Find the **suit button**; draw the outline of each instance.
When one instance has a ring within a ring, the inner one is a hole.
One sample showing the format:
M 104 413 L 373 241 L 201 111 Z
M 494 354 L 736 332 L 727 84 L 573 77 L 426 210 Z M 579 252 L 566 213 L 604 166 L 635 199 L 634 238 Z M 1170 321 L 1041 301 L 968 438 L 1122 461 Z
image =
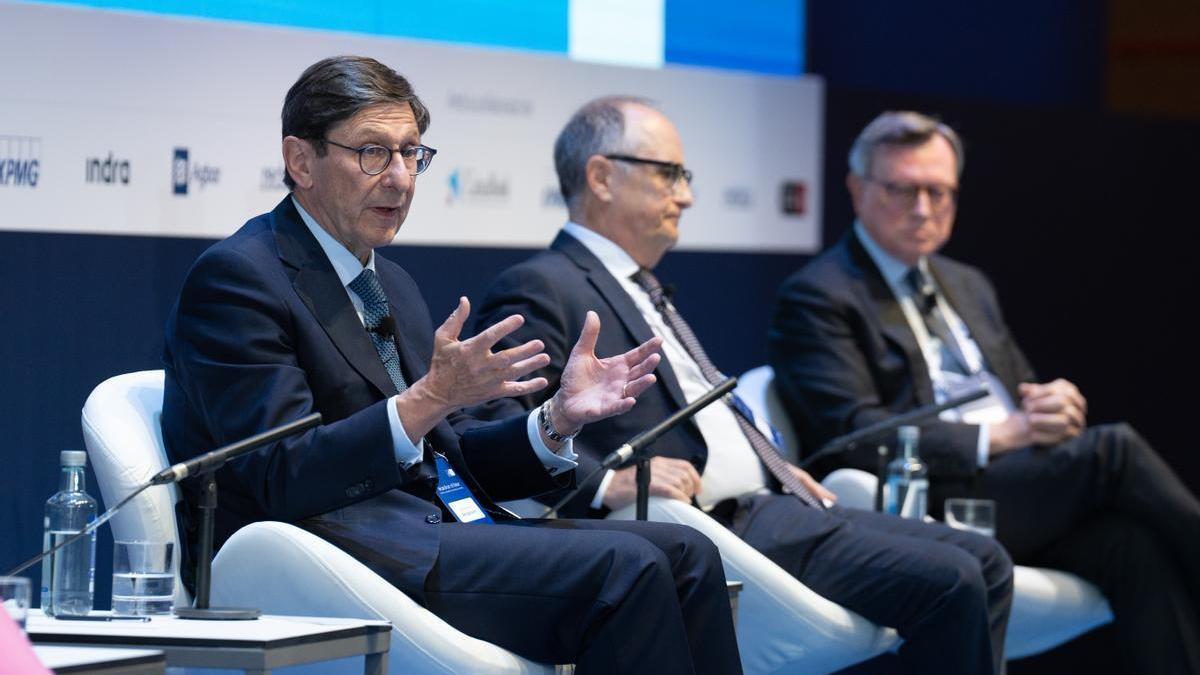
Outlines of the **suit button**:
M 438 514 L 430 514 L 425 517 L 425 522 L 429 524 L 439 524 L 443 518 Z

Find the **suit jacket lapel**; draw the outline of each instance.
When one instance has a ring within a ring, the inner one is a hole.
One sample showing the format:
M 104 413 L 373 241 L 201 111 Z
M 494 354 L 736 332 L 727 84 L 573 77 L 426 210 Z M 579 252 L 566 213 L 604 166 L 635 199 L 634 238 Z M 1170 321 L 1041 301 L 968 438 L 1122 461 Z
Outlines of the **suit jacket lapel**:
M 337 348 L 356 371 L 375 386 L 385 396 L 395 395 L 396 389 L 342 284 L 324 252 L 305 224 L 288 195 L 273 212 L 273 226 L 281 260 L 295 271 L 293 286 Z
M 653 332 L 626 291 L 597 258 L 579 241 L 565 232 L 560 232 L 551 245 L 551 249 L 563 253 L 585 272 L 588 281 L 610 306 L 631 338 L 634 345 L 641 344 L 655 336 Z M 687 403 L 673 368 L 669 364 L 664 355 L 663 360 L 669 367 L 658 367 L 656 374 L 678 406 L 683 408 Z
M 881 324 L 880 330 L 884 337 L 902 351 L 910 368 L 911 380 L 914 384 L 914 394 L 919 404 L 926 405 L 935 401 L 928 368 L 918 342 L 897 299 L 868 252 L 856 236 L 851 232 L 846 235 L 851 262 L 862 280 L 875 311 L 868 311 L 867 316 L 878 316 Z

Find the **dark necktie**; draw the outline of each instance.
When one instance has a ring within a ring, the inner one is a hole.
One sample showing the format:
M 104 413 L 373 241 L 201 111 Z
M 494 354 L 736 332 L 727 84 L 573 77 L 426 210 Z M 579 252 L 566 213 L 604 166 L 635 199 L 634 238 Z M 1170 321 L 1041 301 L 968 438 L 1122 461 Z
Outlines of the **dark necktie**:
M 385 367 L 398 392 L 406 391 L 407 386 L 402 374 L 399 357 L 394 338 L 389 330 L 379 330 L 385 319 L 391 315 L 386 295 L 374 271 L 370 269 L 364 269 L 349 285 L 350 289 L 356 293 L 363 302 L 363 316 L 364 324 Z
M 776 480 L 803 503 L 823 509 L 824 505 L 808 490 L 792 471 L 790 465 L 780 454 L 777 447 L 756 427 L 752 411 L 736 395 L 731 393 L 723 399 L 734 413 L 740 427 L 754 451 Z M 648 293 L 652 302 L 688 353 L 698 365 L 705 379 L 714 386 L 725 379 L 709 358 L 690 327 L 666 297 L 661 285 L 650 271 L 643 269 L 633 275 L 633 280 Z
M 942 370 L 968 375 L 974 373 L 963 351 L 938 303 L 938 290 L 933 280 L 918 267 L 914 265 L 906 275 L 905 279 L 914 294 L 913 298 L 929 332 L 941 341 L 945 353 L 950 355 L 951 360 L 943 359 Z

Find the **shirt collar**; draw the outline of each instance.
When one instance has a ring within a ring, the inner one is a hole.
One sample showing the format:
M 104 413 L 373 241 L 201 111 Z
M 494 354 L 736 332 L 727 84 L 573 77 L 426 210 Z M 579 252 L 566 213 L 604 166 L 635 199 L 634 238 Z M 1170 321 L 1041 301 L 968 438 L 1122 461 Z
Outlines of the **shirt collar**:
M 361 273 L 364 268 L 375 271 L 375 252 L 372 250 L 365 266 L 343 245 L 327 232 L 303 207 L 293 194 L 292 200 L 304 223 L 312 233 L 323 251 L 331 263 L 343 286 L 347 286 Z
M 854 232 L 890 287 L 897 296 L 907 296 L 912 292 L 906 280 L 910 267 L 906 264 L 888 253 L 872 239 L 860 221 L 856 220 L 854 224 Z M 928 275 L 928 262 L 926 257 L 921 257 L 916 265 Z
M 569 222 L 564 225 L 563 230 L 574 237 L 599 259 L 608 272 L 618 279 L 627 279 L 639 271 L 641 267 L 620 246 L 594 231 L 574 222 Z

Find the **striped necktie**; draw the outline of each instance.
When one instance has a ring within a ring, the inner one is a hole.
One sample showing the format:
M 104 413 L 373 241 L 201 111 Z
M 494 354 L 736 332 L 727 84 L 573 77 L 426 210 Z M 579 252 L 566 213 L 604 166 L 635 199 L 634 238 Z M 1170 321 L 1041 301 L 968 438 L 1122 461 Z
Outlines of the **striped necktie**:
M 824 509 L 823 504 L 810 492 L 793 472 L 790 465 L 781 455 L 776 447 L 756 425 L 752 410 L 732 392 L 723 399 L 734 413 L 740 427 L 755 452 L 774 478 L 789 492 L 806 505 Z M 662 286 L 649 270 L 643 269 L 633 275 L 633 280 L 648 293 L 652 302 L 670 328 L 699 367 L 706 380 L 715 386 L 725 379 L 705 352 L 693 331 L 671 303 L 667 300 Z

